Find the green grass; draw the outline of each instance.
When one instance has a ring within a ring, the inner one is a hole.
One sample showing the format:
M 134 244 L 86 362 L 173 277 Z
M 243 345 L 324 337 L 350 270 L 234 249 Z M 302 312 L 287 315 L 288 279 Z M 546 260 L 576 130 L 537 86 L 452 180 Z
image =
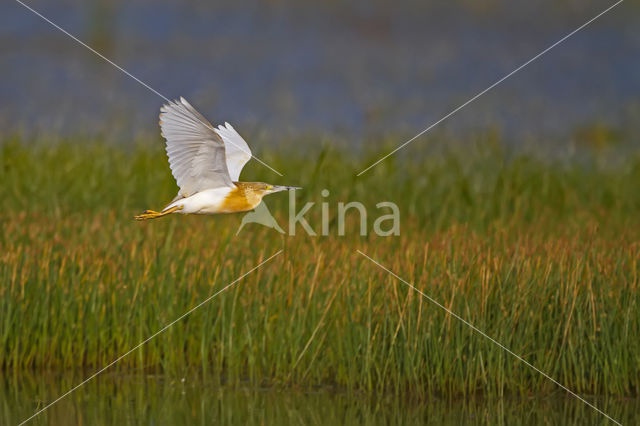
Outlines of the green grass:
M 281 178 L 252 161 L 242 178 L 305 187 L 297 195 L 297 203 L 316 202 L 307 219 L 319 233 L 322 201 L 328 202 L 332 218 L 329 236 L 310 237 L 299 228 L 296 236 L 285 236 L 251 223 L 236 237 L 242 215 L 171 217 L 139 224 L 130 218 L 145 208 L 160 208 L 176 194 L 160 141 L 130 149 L 109 147 L 91 142 L 28 146 L 18 141 L 5 141 L 0 147 L 0 283 L 0 365 L 5 371 L 83 369 L 93 371 L 119 356 L 280 249 L 283 253 L 120 362 L 113 370 L 162 371 L 167 375 L 202 374 L 228 384 L 245 383 L 301 387 L 328 385 L 363 391 L 407 392 L 414 395 L 539 394 L 558 391 L 557 387 L 358 254 L 361 250 L 579 394 L 637 395 L 640 382 L 640 158 L 631 156 L 613 166 L 588 156 L 579 160 L 545 161 L 485 143 L 425 155 L 416 148 L 411 157 L 392 158 L 360 177 L 354 175 L 375 160 L 381 151 L 358 156 L 328 149 L 305 152 L 278 150 L 258 155 L 285 175 Z M 401 210 L 400 237 L 359 236 L 355 213 L 345 236 L 338 236 L 335 218 L 339 201 L 360 201 L 370 208 L 369 228 L 380 213 L 374 204 L 393 200 Z M 284 228 L 287 217 L 287 194 L 268 196 L 267 205 Z M 319 192 L 325 188 L 331 192 L 325 199 Z

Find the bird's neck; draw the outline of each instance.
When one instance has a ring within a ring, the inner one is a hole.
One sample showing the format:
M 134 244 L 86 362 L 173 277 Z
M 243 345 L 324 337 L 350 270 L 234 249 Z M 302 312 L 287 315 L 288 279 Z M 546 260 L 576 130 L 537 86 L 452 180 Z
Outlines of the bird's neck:
M 261 201 L 263 194 L 254 189 L 253 183 L 249 182 L 234 182 L 236 188 L 229 193 L 225 199 L 224 204 L 225 208 L 238 212 L 251 210 L 255 208 Z

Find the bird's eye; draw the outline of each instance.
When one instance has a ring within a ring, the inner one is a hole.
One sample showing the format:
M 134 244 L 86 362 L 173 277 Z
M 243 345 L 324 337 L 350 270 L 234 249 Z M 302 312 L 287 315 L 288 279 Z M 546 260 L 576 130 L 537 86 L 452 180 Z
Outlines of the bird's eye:
M 267 190 L 269 190 L 273 189 L 273 186 L 271 185 L 267 185 Z

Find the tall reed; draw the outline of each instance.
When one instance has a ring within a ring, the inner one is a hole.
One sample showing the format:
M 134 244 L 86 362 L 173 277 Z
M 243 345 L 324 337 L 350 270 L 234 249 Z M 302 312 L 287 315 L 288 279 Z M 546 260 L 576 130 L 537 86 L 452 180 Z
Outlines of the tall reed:
M 282 151 L 259 156 L 286 175 L 281 179 L 258 164 L 250 164 L 242 179 L 302 186 L 295 203 L 315 202 L 306 218 L 319 234 L 324 201 L 331 217 L 329 235 L 307 236 L 300 227 L 293 237 L 250 223 L 236 236 L 242 215 L 171 217 L 142 224 L 131 220 L 141 209 L 162 207 L 176 192 L 160 144 L 127 150 L 95 144 L 66 143 L 48 147 L 5 141 L 0 150 L 0 366 L 5 370 L 97 369 L 111 361 L 282 248 L 283 253 L 117 364 L 113 370 L 162 371 L 172 376 L 194 371 L 224 382 L 290 386 L 332 385 L 350 389 L 405 392 L 415 396 L 555 392 L 554 385 L 360 255 L 360 250 L 578 393 L 637 395 L 640 378 L 640 265 L 640 159 L 631 157 L 611 168 L 594 161 L 544 161 L 528 155 L 512 155 L 499 148 L 484 147 L 387 161 L 359 178 L 354 175 L 376 158 L 373 152 L 362 157 L 329 150 L 300 154 Z M 381 211 L 374 206 L 381 201 L 394 201 L 402 212 L 399 237 L 360 236 L 355 212 L 350 213 L 346 236 L 337 235 L 337 202 L 360 201 L 369 208 L 368 231 Z M 287 228 L 287 194 L 279 194 L 265 200 L 278 222 Z

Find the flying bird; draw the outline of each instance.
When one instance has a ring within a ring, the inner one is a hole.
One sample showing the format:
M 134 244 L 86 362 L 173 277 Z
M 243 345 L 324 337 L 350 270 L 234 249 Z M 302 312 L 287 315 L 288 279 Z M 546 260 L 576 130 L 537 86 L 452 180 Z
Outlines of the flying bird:
M 161 134 L 166 140 L 166 150 L 171 171 L 179 187 L 178 195 L 161 211 L 146 210 L 133 218 L 140 220 L 154 219 L 174 213 L 187 214 L 214 214 L 243 212 L 251 210 L 258 206 L 265 195 L 286 190 L 301 189 L 297 187 L 273 185 L 261 182 L 240 182 L 239 177 L 242 169 L 252 156 L 250 149 L 246 142 L 228 122 L 215 128 L 196 110 L 182 96 L 179 100 L 171 101 L 161 108 L 160 119 Z

